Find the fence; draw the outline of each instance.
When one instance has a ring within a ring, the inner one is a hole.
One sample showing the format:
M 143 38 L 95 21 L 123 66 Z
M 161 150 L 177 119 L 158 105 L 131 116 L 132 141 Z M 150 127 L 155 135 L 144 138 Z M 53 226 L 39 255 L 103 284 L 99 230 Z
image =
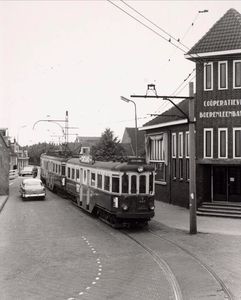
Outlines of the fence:
M 9 178 L 10 180 L 13 179 L 17 178 L 19 174 L 18 175 L 18 170 L 16 169 L 12 170 L 9 170 Z

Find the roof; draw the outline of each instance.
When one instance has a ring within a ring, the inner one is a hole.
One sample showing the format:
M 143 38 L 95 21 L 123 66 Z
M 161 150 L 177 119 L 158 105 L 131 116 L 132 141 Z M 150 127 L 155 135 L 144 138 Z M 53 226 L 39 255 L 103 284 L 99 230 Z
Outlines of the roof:
M 123 135 L 121 144 L 125 150 L 125 151 L 127 154 L 128 155 L 134 155 L 135 151 L 136 143 L 136 128 L 134 127 L 126 127 Z M 137 146 L 139 150 L 143 148 L 144 148 L 145 142 L 145 133 L 141 131 L 137 130 L 138 144 Z
M 189 99 L 185 99 L 176 105 L 180 108 L 179 109 L 176 107 L 175 106 L 166 111 L 162 114 L 143 125 L 143 127 L 147 127 L 159 124 L 162 124 L 177 121 L 181 120 L 185 120 L 188 118 L 181 112 L 184 112 L 188 117 L 189 115 Z
M 231 50 L 241 50 L 241 14 L 235 10 L 236 9 L 231 8 L 219 19 L 201 39 L 191 48 L 187 54 L 187 56 L 193 54 L 197 54 L 215 52 Z

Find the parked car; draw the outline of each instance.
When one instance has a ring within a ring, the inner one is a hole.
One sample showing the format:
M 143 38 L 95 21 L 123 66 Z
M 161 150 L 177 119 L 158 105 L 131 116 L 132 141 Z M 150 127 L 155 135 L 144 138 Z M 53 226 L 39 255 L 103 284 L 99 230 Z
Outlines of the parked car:
M 40 179 L 36 178 L 25 178 L 27 179 L 23 179 L 22 183 L 20 185 L 20 191 L 19 189 L 20 194 L 23 199 L 34 198 L 39 198 L 43 200 L 45 199 L 46 193 L 45 187 L 43 183 Z
M 32 176 L 33 172 L 33 167 L 27 166 L 29 167 L 25 167 L 20 171 L 19 175 L 21 176 L 30 175 Z

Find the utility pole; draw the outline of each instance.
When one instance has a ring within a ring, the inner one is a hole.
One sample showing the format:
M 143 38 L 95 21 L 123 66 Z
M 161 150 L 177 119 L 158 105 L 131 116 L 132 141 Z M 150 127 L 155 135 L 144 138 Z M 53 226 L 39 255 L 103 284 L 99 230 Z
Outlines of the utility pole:
M 195 150 L 195 127 L 194 106 L 194 97 L 193 86 L 193 82 L 189 82 L 189 96 L 192 97 L 189 101 L 189 134 L 190 156 L 190 167 L 189 165 L 190 172 L 189 193 L 189 199 L 190 221 L 190 234 L 196 234 L 197 232 L 196 210 L 196 166 L 195 155 L 196 157 Z
M 152 84 L 148 85 L 148 89 L 155 92 L 155 96 L 141 95 L 132 95 L 129 97 L 142 98 L 162 98 L 163 100 L 167 100 L 175 106 L 187 119 L 189 126 L 189 141 L 190 151 L 189 172 L 190 176 L 189 187 L 189 200 L 190 222 L 190 227 L 189 234 L 197 234 L 196 206 L 196 177 L 195 144 L 195 127 L 194 106 L 194 102 L 193 81 L 189 85 L 189 96 L 158 96 L 155 89 L 155 85 Z M 189 99 L 189 116 L 178 107 L 171 99 Z

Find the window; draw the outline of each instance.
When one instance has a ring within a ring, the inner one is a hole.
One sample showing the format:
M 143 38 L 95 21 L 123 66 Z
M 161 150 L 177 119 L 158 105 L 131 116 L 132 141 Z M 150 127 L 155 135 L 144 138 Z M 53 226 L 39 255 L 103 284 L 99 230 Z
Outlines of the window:
M 210 129 L 204 129 L 204 158 L 213 158 L 213 130 L 212 128 Z
M 172 133 L 172 158 L 176 158 L 176 133 Z
M 172 178 L 175 179 L 176 179 L 176 155 L 177 157 L 176 153 L 177 143 L 176 133 L 172 133 Z
M 214 89 L 213 88 L 213 63 L 211 62 L 209 63 L 205 63 L 204 66 L 204 89 L 205 91 L 210 90 Z
M 166 176 L 165 172 L 166 174 L 165 162 L 159 162 L 161 163 L 157 163 L 155 164 L 156 178 L 155 176 L 156 181 L 165 181 Z
M 233 152 L 234 150 L 233 157 L 236 158 L 241 158 L 241 128 L 234 128 L 233 131 Z
M 95 186 L 96 180 L 96 174 L 92 172 L 91 173 L 91 186 Z
M 183 133 L 181 132 L 179 132 L 178 145 L 178 154 L 179 158 L 183 158 Z
M 131 193 L 133 194 L 137 192 L 137 180 L 136 175 L 132 175 L 131 178 Z
M 190 161 L 188 157 L 186 160 L 186 180 L 190 180 Z
M 98 174 L 97 177 L 97 187 L 101 189 L 102 189 L 102 174 Z
M 62 165 L 62 175 L 65 176 L 65 167 L 66 166 Z
M 189 161 L 190 155 L 190 137 L 189 132 L 186 132 L 185 141 L 185 148 L 186 164 L 186 180 L 190 180 L 190 159 Z
M 148 137 L 150 142 L 149 143 L 150 161 L 151 165 L 153 165 L 156 171 L 157 176 L 155 177 L 156 181 L 161 181 L 165 182 L 166 181 L 165 170 L 165 150 L 164 143 L 163 134 L 158 134 L 160 135 L 152 136 Z
M 234 60 L 233 65 L 233 88 L 235 89 L 239 88 L 240 90 L 241 86 L 241 60 Z
M 105 175 L 104 178 L 104 190 L 109 191 L 110 189 L 110 177 Z
M 68 172 L 67 177 L 70 178 L 70 168 L 68 166 Z
M 76 171 L 76 180 L 79 181 L 80 181 L 80 173 L 78 169 Z
M 227 158 L 228 156 L 228 145 L 227 140 L 228 142 L 227 135 L 227 128 L 219 128 L 218 131 L 218 157 L 221 158 Z
M 72 174 L 71 179 L 73 179 L 74 181 L 75 177 L 75 169 L 72 169 Z
M 129 185 L 128 176 L 129 175 L 126 174 L 122 175 L 122 193 L 128 193 L 129 189 Z
M 181 179 L 182 181 L 183 177 L 183 159 L 179 159 L 179 179 Z
M 190 154 L 190 145 L 189 132 L 186 132 L 185 145 L 185 152 L 186 158 L 189 158 Z
M 139 193 L 146 193 L 146 177 L 145 175 L 141 175 L 139 178 Z
M 119 193 L 119 177 L 117 176 L 113 176 L 112 179 L 112 192 L 117 193 Z
M 221 61 L 223 62 L 218 62 L 218 88 L 221 89 L 227 89 L 228 87 L 228 70 L 227 61 Z

